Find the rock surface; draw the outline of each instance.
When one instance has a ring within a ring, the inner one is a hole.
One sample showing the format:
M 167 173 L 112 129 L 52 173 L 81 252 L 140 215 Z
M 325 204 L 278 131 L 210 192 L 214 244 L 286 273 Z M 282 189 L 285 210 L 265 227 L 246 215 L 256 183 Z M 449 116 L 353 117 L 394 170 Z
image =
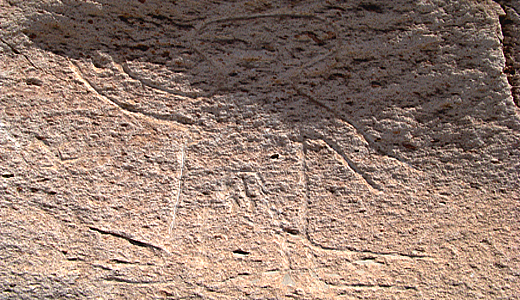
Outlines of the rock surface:
M 519 105 L 520 1 L 379 0 L 222 1 L 104 0 L 0 0 L 0 216 L 0 299 L 58 298 L 69 299 L 164 299 L 520 299 L 520 112 Z

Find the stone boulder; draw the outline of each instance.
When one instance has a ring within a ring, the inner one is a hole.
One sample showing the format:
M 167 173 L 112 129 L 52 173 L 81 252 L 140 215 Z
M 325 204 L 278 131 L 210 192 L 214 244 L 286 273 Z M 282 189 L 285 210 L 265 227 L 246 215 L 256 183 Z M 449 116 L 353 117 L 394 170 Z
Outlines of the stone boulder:
M 520 1 L 475 0 L 347 0 L 219 1 L 167 0 L 0 0 L 0 298 L 5 299 L 430 299 L 517 299 L 520 291 Z

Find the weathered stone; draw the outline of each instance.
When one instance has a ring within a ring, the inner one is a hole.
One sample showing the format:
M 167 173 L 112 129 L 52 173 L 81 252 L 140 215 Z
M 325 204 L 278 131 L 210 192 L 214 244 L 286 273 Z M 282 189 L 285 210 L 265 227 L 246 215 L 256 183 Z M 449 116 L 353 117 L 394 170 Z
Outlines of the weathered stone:
M 520 111 L 518 100 L 520 5 L 519 1 L 407 1 L 140 1 L 0 0 L 0 207 L 0 298 L 57 298 L 360 299 L 513 299 L 520 289 L 520 207 Z

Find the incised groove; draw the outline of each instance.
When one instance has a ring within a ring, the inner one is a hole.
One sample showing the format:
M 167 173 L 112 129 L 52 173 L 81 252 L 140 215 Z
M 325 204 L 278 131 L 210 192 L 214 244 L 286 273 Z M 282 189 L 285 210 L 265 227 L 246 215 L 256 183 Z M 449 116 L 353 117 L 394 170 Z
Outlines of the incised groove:
M 163 121 L 173 121 L 181 124 L 188 125 L 194 122 L 191 118 L 178 114 L 163 114 L 148 112 L 138 108 L 134 106 L 120 101 L 112 97 L 103 94 L 103 92 L 92 82 L 88 79 L 82 75 L 81 68 L 78 64 L 69 60 L 71 68 L 78 77 L 84 82 L 101 98 L 117 106 L 121 109 L 128 112 L 140 114 L 155 119 Z
M 343 114 L 338 113 L 337 111 L 331 108 L 300 88 L 293 84 L 293 89 L 300 95 L 308 99 L 312 103 L 326 110 L 332 114 L 336 118 L 345 122 L 354 128 L 359 135 L 363 137 L 364 141 L 374 149 L 380 154 L 396 160 L 406 165 L 410 168 L 419 171 L 412 165 L 408 162 L 403 159 L 389 153 L 383 150 L 362 128 Z
M 330 251 L 334 251 L 350 253 L 357 254 L 363 254 L 372 256 L 377 257 L 396 257 L 404 259 L 434 259 L 434 257 L 426 255 L 415 254 L 411 253 L 410 254 L 406 253 L 398 252 L 376 252 L 368 250 L 359 250 L 353 247 L 344 246 L 335 248 L 322 245 L 314 241 L 308 232 L 307 232 L 306 236 L 306 240 L 308 240 L 311 248 L 319 248 L 316 250 Z
M 96 232 L 106 235 L 112 235 L 112 236 L 126 240 L 133 245 L 141 247 L 147 248 L 158 251 L 167 252 L 167 251 L 160 247 L 147 242 L 144 242 L 131 237 L 124 233 L 115 232 L 115 231 L 101 229 L 94 227 L 90 226 L 89 229 Z
M 325 137 L 319 134 L 315 133 L 305 133 L 311 138 L 320 140 L 324 142 L 328 145 L 330 149 L 337 153 L 351 170 L 355 173 L 359 175 L 364 180 L 367 185 L 374 189 L 380 191 L 384 191 L 383 187 L 378 184 L 371 179 L 369 175 L 362 171 L 345 153 L 338 144 L 331 139 Z
M 19 50 L 11 44 L 0 37 L 0 41 L 6 45 L 10 48 L 12 52 L 18 55 L 22 55 L 33 67 L 41 71 L 43 71 L 40 67 L 36 66 L 29 57 L 24 53 Z
M 151 88 L 157 89 L 162 91 L 176 96 L 180 96 L 192 99 L 195 99 L 201 97 L 210 97 L 214 95 L 214 93 L 208 92 L 207 93 L 201 92 L 184 92 L 164 87 L 154 83 L 152 81 L 145 79 L 139 77 L 138 75 L 131 71 L 126 62 L 122 64 L 122 70 L 132 79 L 140 81 L 142 84 Z

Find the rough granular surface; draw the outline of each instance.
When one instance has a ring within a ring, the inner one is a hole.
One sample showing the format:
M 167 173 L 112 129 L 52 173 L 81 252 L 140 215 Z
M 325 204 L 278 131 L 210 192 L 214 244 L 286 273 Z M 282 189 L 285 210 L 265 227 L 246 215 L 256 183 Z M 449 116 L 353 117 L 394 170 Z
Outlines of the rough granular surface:
M 520 299 L 520 145 L 519 68 L 520 2 L 481 0 L 397 0 L 204 1 L 176 0 L 0 0 L 0 299 L 62 298 L 66 299 Z

